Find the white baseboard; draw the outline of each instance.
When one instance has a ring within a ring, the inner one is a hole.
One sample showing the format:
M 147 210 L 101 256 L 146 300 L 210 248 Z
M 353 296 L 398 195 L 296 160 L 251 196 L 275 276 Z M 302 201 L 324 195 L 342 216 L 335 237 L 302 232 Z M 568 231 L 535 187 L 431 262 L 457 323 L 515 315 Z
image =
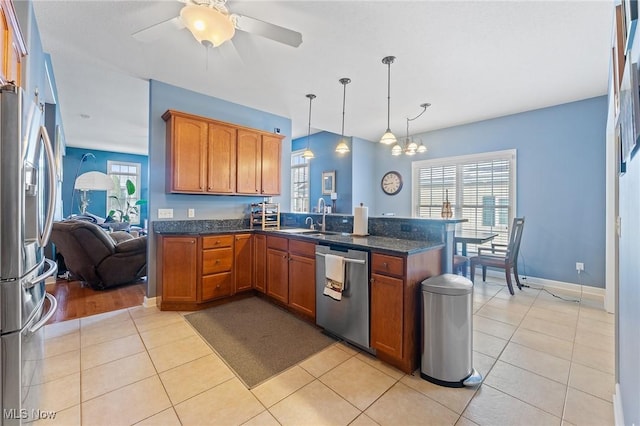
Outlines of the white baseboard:
M 149 298 L 145 295 L 144 298 L 142 306 L 146 308 L 157 307 L 160 303 L 160 298 L 158 297 L 153 297 Z
M 615 388 L 615 392 L 613 396 L 614 420 L 614 424 L 617 426 L 624 426 L 625 424 L 624 420 L 624 416 L 622 404 L 621 391 L 619 383 L 616 383 Z
M 556 289 L 576 293 L 576 295 L 581 295 L 586 296 L 591 299 L 595 299 L 604 301 L 606 289 L 559 281 L 529 276 L 520 276 L 521 283 L 526 284 L 531 284 L 544 287 L 548 289 Z M 505 276 L 503 272 L 487 269 L 487 276 L 495 277 L 504 279 Z

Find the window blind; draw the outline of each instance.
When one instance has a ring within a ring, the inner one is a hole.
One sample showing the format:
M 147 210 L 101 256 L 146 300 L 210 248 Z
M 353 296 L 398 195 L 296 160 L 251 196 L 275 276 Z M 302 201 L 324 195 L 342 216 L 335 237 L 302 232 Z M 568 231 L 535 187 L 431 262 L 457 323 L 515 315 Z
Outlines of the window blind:
M 448 195 L 455 218 L 468 219 L 459 226 L 458 230 L 497 233 L 494 243 L 507 244 L 509 235 L 509 226 L 514 215 L 515 185 L 515 150 L 415 162 L 413 166 L 414 172 L 413 186 L 416 217 L 440 218 L 443 203 Z M 477 252 L 477 247 L 469 244 L 468 252 Z

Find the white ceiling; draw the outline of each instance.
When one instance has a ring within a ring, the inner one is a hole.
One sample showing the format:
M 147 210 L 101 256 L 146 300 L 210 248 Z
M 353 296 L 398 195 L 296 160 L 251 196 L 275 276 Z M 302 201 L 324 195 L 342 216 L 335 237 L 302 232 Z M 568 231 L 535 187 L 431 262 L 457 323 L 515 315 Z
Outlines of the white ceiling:
M 143 43 L 132 38 L 131 33 L 178 15 L 182 4 L 175 0 L 153 1 L 72 1 L 34 0 L 34 7 L 45 52 L 51 53 L 68 146 L 146 154 L 148 141 L 148 79 L 153 79 L 292 119 L 293 137 L 306 135 L 308 122 L 308 93 L 314 93 L 312 127 L 340 134 L 342 114 L 342 77 L 352 78 L 346 93 L 345 135 L 377 141 L 387 126 L 387 67 L 380 60 L 390 54 L 398 58 L 391 68 L 391 129 L 400 137 L 405 134 L 406 118 L 416 116 L 423 102 L 433 103 L 424 115 L 410 125 L 414 134 L 606 94 L 612 22 L 612 1 L 535 1 L 258 1 L 230 0 L 229 10 L 300 31 L 304 39 L 299 49 L 237 31 L 232 46 L 210 50 L 197 43 L 187 30 L 171 30 L 155 42 Z

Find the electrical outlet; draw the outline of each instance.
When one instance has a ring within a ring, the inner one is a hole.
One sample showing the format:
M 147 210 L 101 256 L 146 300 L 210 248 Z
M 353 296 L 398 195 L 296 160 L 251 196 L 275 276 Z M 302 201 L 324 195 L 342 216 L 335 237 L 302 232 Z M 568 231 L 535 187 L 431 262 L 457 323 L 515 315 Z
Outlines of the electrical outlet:
M 195 216 L 195 209 L 191 208 L 189 208 L 188 211 L 188 218 L 194 218 Z
M 158 209 L 158 218 L 160 219 L 164 219 L 173 218 L 173 209 Z
M 576 262 L 576 269 L 579 275 L 583 270 L 584 272 L 584 263 L 580 262 Z

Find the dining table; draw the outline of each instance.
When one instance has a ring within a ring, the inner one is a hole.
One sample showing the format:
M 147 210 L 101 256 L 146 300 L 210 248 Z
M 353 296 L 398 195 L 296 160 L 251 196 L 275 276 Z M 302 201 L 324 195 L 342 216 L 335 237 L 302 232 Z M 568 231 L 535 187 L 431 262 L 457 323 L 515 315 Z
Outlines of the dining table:
M 465 257 L 467 256 L 467 244 L 483 244 L 491 241 L 500 234 L 494 232 L 472 231 L 467 231 L 463 230 L 459 232 L 457 230 L 454 234 L 454 253 L 458 254 L 457 253 L 457 247 L 459 242 L 461 245 L 461 255 Z M 467 265 L 466 262 L 462 268 L 463 275 L 467 276 Z

